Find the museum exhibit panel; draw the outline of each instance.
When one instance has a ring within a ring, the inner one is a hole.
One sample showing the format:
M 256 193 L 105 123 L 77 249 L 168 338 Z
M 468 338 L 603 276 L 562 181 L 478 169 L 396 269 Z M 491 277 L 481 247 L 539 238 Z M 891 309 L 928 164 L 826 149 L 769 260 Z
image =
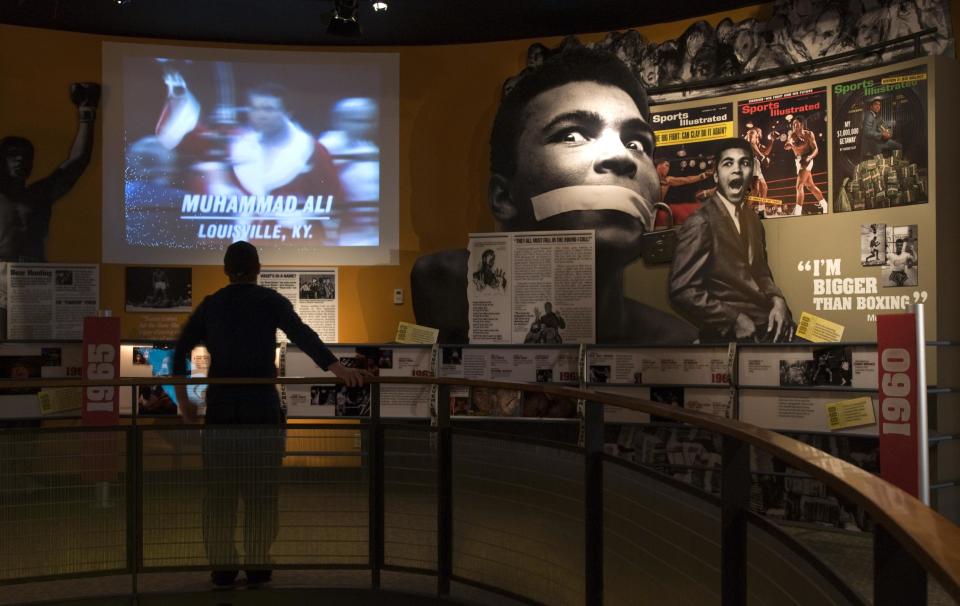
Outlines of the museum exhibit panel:
M 205 593 L 227 572 L 231 589 L 301 590 L 303 599 L 448 599 L 454 603 L 621 604 L 672 603 L 946 604 L 960 599 L 959 285 L 952 261 L 960 256 L 955 133 L 960 82 L 952 25 L 955 2 L 852 5 L 778 2 L 629 29 L 553 37 L 532 35 L 439 44 L 356 38 L 349 44 L 287 45 L 192 41 L 35 28 L 23 11 L 0 26 L 0 80 L 12 91 L 0 121 L 0 530 L 0 601 L 132 599 Z M 273 378 L 220 375 L 203 343 L 175 361 L 177 336 L 200 303 L 226 285 L 223 251 L 241 239 L 257 247 L 262 264 L 255 283 L 276 291 L 344 367 L 365 372 L 365 385 L 348 387 L 277 329 Z M 231 384 L 276 387 L 281 424 L 219 431 L 203 424 L 210 387 Z M 356 32 L 358 3 L 336 0 L 327 21 Z M 91 575 L 105 580 L 95 592 L 73 584 Z

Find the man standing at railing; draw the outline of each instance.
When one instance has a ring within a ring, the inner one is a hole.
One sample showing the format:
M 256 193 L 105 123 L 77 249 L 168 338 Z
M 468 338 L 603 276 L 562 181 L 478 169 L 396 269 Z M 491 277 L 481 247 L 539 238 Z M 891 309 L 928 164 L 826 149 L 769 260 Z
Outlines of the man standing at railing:
M 210 579 L 219 586 L 231 586 L 239 573 L 240 559 L 233 539 L 239 498 L 243 497 L 245 514 L 244 527 L 245 566 L 260 566 L 261 570 L 246 569 L 247 584 L 256 585 L 271 580 L 269 552 L 279 530 L 279 475 L 284 449 L 283 418 L 275 385 L 211 385 L 208 389 L 205 425 L 217 427 L 203 431 L 203 456 L 204 466 L 203 537 L 209 563 L 215 568 Z M 208 377 L 275 378 L 275 338 L 278 327 L 320 367 L 332 373 L 352 387 L 361 385 L 370 372 L 344 367 L 293 309 L 292 304 L 275 291 L 256 284 L 261 265 L 255 246 L 241 240 L 228 247 L 224 259 L 224 271 L 231 283 L 202 301 L 184 327 L 174 351 L 173 376 L 186 376 L 186 362 L 195 346 L 203 342 L 212 356 Z M 177 386 L 176 394 L 181 413 L 188 423 L 196 420 L 197 407 L 188 399 L 186 386 Z M 233 425 L 264 425 L 264 429 L 222 427 Z

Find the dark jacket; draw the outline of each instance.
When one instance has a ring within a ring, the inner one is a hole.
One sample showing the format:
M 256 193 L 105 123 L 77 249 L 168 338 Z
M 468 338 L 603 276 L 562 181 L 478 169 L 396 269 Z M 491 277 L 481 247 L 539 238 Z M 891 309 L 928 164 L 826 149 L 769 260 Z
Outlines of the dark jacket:
M 277 376 L 274 363 L 276 334 L 278 328 L 319 366 L 325 370 L 338 360 L 321 341 L 317 334 L 300 319 L 289 301 L 274 290 L 250 283 L 229 284 L 204 299 L 188 320 L 182 331 L 173 356 L 173 376 L 185 376 L 186 363 L 194 346 L 204 342 L 211 356 L 210 377 L 250 377 L 271 378 Z M 211 407 L 223 403 L 246 400 L 278 402 L 276 388 L 272 385 L 213 385 L 207 390 L 207 402 Z
M 734 340 L 733 328 L 738 314 L 743 313 L 752 319 L 758 328 L 766 325 L 774 296 L 784 297 L 773 278 L 767 259 L 764 229 L 756 213 L 748 207 L 740 212 L 741 235 L 719 197 L 715 193 L 698 211 L 689 217 L 679 229 L 677 246 L 670 273 L 669 286 L 671 301 L 678 311 L 700 329 L 701 341 Z

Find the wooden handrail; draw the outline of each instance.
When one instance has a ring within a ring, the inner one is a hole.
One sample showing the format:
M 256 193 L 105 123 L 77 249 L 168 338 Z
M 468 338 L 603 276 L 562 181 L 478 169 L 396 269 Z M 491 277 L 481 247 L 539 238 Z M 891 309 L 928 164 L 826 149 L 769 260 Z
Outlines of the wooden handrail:
M 921 566 L 934 576 L 953 598 L 960 601 L 960 528 L 903 490 L 856 466 L 834 457 L 823 451 L 776 432 L 738 421 L 622 395 L 541 384 L 502 382 L 430 377 L 374 377 L 370 383 L 466 386 L 542 393 L 616 406 L 667 418 L 734 438 L 761 449 L 794 468 L 804 472 L 863 509 L 907 550 Z M 325 377 L 233 378 L 195 378 L 149 377 L 106 380 L 56 379 L 0 381 L 0 389 L 43 388 L 96 386 L 134 386 L 146 384 L 194 385 L 323 384 L 339 383 L 338 379 Z

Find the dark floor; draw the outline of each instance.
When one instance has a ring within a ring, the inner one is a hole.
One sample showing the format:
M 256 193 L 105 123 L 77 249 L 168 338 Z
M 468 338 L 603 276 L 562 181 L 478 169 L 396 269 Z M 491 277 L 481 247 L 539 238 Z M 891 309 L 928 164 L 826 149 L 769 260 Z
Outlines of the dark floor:
M 247 588 L 241 579 L 232 589 L 215 589 L 204 572 L 152 573 L 138 576 L 139 594 L 135 603 L 129 596 L 132 585 L 129 575 L 56 581 L 0 587 L 0 604 L 42 603 L 69 606 L 164 606 L 172 604 L 179 606 L 293 606 L 322 604 L 326 606 L 417 606 L 436 603 L 436 579 L 431 576 L 404 573 L 384 572 L 381 578 L 381 592 L 369 591 L 370 573 L 366 571 L 275 571 L 273 583 L 258 589 Z M 452 605 L 477 606 L 518 606 L 520 602 L 458 583 L 452 583 L 450 599 L 443 602 Z M 79 595 L 90 596 L 82 599 L 74 597 Z
M 806 525 L 782 524 L 781 528 L 827 564 L 859 594 L 872 602 L 873 594 L 873 533 L 850 531 Z M 957 604 L 932 578 L 928 578 L 928 606 L 953 606 Z
M 281 528 L 268 560 L 277 570 L 269 587 L 215 590 L 209 581 L 201 517 L 206 484 L 199 465 L 200 444 L 196 432 L 168 431 L 144 435 L 144 467 L 137 501 L 129 501 L 133 487 L 113 471 L 110 483 L 88 470 L 68 475 L 62 470 L 75 461 L 84 462 L 81 435 L 43 435 L 26 441 L 17 435 L 0 444 L 0 460 L 17 462 L 0 469 L 0 583 L 33 576 L 61 577 L 81 573 L 106 575 L 32 583 L 0 585 L 0 603 L 199 605 L 268 604 L 414 604 L 436 602 L 436 578 L 426 574 L 383 572 L 380 594 L 370 592 L 371 572 L 357 569 L 368 564 L 369 505 L 367 461 L 356 457 L 326 461 L 329 451 L 347 449 L 355 438 L 346 434 L 347 446 L 321 436 L 290 434 L 279 502 Z M 581 605 L 584 591 L 583 457 L 568 451 L 484 437 L 463 436 L 455 444 L 454 502 L 454 574 L 535 598 L 553 606 Z M 684 586 L 699 583 L 707 596 L 719 596 L 719 508 L 688 492 L 617 467 L 607 468 L 605 514 L 620 521 L 607 530 L 620 540 L 623 574 L 616 574 L 614 558 L 608 556 L 606 593 L 611 602 L 673 605 Z M 385 562 L 395 567 L 437 570 L 436 449 L 429 433 L 392 432 L 385 471 Z M 873 534 L 785 522 L 780 527 L 831 567 L 839 577 L 869 602 L 873 596 Z M 133 502 L 140 507 L 139 551 L 146 570 L 196 568 L 189 572 L 139 574 L 135 578 L 110 572 L 125 569 L 131 548 L 127 528 Z M 450 604 L 512 606 L 519 602 L 454 583 Z M 798 595 L 789 588 L 804 586 L 796 573 L 778 586 L 787 603 Z M 928 604 L 946 606 L 954 602 L 931 580 Z M 822 578 L 808 569 L 806 587 L 822 588 Z M 314 566 L 316 570 L 283 570 L 283 566 Z M 786 568 L 794 572 L 792 552 L 786 552 Z M 775 562 L 764 561 L 772 575 Z
M 62 580 L 16 585 L 0 586 L 0 605 L 31 603 L 62 604 L 66 606 L 94 605 L 125 606 L 135 603 L 140 606 L 160 606 L 170 604 L 181 606 L 242 606 L 268 603 L 272 606 L 288 606 L 312 604 L 362 606 L 384 604 L 403 606 L 435 603 L 436 579 L 432 576 L 384 571 L 382 575 L 382 592 L 369 592 L 370 573 L 366 571 L 315 570 L 311 571 L 277 570 L 272 583 L 259 589 L 246 588 L 242 574 L 233 590 L 216 589 L 210 584 L 206 571 L 138 574 L 138 601 L 131 602 L 132 578 L 127 575 Z M 831 566 L 864 597 L 872 599 L 872 534 L 829 529 L 810 526 L 784 525 L 783 529 Z M 453 583 L 449 604 L 513 606 L 519 602 L 465 585 Z M 951 606 L 957 604 L 931 579 L 928 605 L 933 606 Z M 89 596 L 82 600 L 74 596 Z

